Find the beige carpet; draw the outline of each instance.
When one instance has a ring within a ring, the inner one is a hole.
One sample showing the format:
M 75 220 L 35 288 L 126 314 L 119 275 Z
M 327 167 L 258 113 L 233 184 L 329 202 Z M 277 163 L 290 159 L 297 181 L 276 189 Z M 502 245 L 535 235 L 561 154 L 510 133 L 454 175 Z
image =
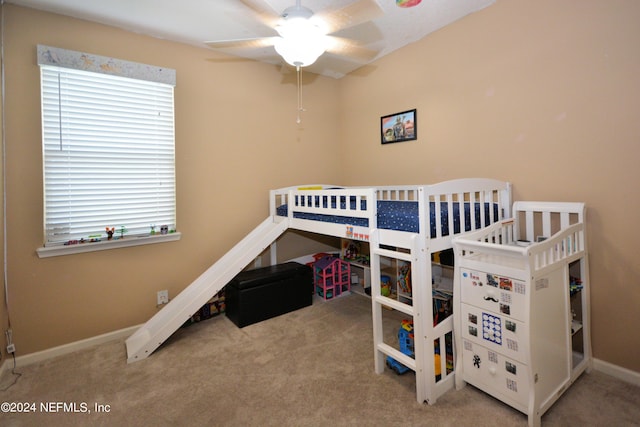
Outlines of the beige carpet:
M 182 425 L 249 426 L 527 426 L 526 416 L 470 386 L 446 393 L 435 405 L 418 404 L 415 395 L 415 378 L 412 372 L 400 376 L 388 370 L 382 375 L 374 374 L 370 299 L 359 295 L 346 295 L 329 302 L 314 301 L 313 306 L 240 329 L 223 316 L 204 321 L 179 331 L 146 360 L 127 365 L 124 341 L 118 341 L 17 369 L 22 375 L 16 384 L 0 394 L 0 402 L 37 403 L 36 413 L 0 413 L 0 426 L 178 426 Z M 594 371 L 582 376 L 542 418 L 543 426 L 623 426 L 640 425 L 640 388 Z M 81 413 L 42 413 L 39 402 L 63 402 L 75 404 Z M 398 323 L 397 313 L 387 312 L 385 331 L 392 340 Z M 4 373 L 0 383 L 2 389 L 14 380 L 9 371 Z M 109 412 L 97 413 L 94 404 L 103 405 Z

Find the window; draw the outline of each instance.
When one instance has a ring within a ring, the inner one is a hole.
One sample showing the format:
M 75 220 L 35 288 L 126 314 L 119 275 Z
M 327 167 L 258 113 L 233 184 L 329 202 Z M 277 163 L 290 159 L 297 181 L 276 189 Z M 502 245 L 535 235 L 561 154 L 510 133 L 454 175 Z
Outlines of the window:
M 38 51 L 41 74 L 44 181 L 44 247 L 70 246 L 86 242 L 88 246 L 101 242 L 164 235 L 175 231 L 176 221 L 174 125 L 173 84 L 154 80 L 152 67 L 54 48 L 39 46 Z

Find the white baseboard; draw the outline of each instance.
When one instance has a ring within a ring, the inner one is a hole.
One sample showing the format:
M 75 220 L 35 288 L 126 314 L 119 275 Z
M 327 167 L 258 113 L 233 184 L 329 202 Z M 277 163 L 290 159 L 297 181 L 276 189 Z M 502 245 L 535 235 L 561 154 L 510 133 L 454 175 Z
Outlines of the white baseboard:
M 635 385 L 640 387 L 640 373 L 612 364 L 608 362 L 593 358 L 593 365 L 594 369 L 614 377 L 621 380 Z
M 22 356 L 15 357 L 16 367 L 26 366 L 31 364 L 36 363 L 84 349 L 112 341 L 127 338 L 132 334 L 143 325 L 135 326 L 115 331 L 78 341 Z M 13 358 L 6 357 L 4 362 L 0 368 L 0 376 L 6 370 L 11 370 L 13 367 Z

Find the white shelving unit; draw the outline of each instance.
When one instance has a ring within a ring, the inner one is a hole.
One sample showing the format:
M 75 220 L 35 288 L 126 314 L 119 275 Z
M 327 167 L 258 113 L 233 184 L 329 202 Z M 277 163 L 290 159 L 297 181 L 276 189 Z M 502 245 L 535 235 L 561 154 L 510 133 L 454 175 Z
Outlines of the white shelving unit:
M 371 274 L 370 255 L 369 243 L 350 239 L 343 238 L 341 241 L 341 247 L 340 258 L 350 263 L 353 276 L 352 285 L 360 285 L 361 288 L 370 294 L 370 290 L 372 282 Z M 391 296 L 400 301 L 410 305 L 412 297 L 411 291 L 407 289 L 403 290 L 400 284 L 402 280 L 410 286 L 410 263 L 398 259 L 387 257 L 380 257 L 380 276 L 389 276 L 390 293 L 386 296 Z
M 456 258 L 454 282 L 454 335 L 457 349 L 456 368 L 456 389 L 469 383 L 526 414 L 530 426 L 540 426 L 542 416 L 583 371 L 591 369 L 591 352 L 589 328 L 589 292 L 588 259 L 585 224 L 585 208 L 583 203 L 560 203 L 516 202 L 513 208 L 514 218 L 497 223 L 487 228 L 458 237 L 453 240 Z
M 395 299 L 411 306 L 413 297 L 411 279 L 411 262 L 387 256 L 380 256 L 380 275 L 390 277 L 391 296 Z M 369 244 L 349 239 L 341 239 L 341 247 L 340 258 L 350 263 L 353 277 L 352 285 L 359 285 L 365 289 L 371 287 L 371 265 L 366 262 L 370 259 Z M 434 290 L 438 290 L 445 294 L 453 294 L 453 267 L 432 262 L 432 286 Z M 387 248 L 393 251 L 397 248 Z

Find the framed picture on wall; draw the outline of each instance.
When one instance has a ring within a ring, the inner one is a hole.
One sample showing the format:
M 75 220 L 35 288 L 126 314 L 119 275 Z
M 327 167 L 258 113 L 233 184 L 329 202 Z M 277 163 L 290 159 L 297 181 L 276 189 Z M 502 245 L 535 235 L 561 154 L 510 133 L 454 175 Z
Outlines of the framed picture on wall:
M 417 140 L 417 118 L 416 109 L 414 109 L 381 117 L 381 143 L 386 144 L 413 140 Z

